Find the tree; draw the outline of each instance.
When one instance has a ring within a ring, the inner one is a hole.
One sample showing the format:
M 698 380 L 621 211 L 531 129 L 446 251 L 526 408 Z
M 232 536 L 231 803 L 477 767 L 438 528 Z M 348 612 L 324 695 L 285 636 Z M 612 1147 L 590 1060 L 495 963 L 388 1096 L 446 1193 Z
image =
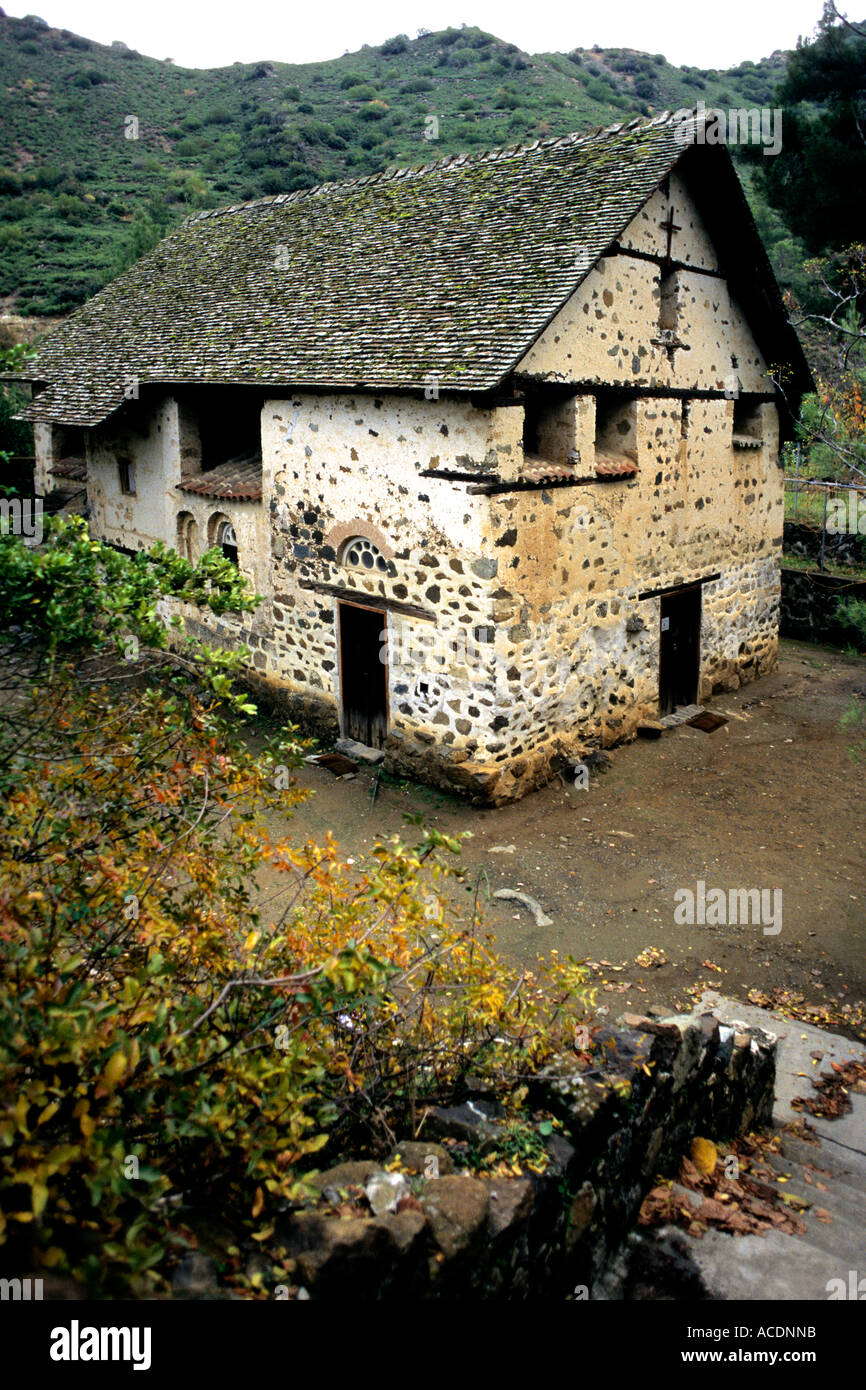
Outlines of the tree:
M 109 278 L 115 278 L 131 267 L 138 259 L 156 247 L 168 232 L 168 208 L 165 218 L 158 216 L 155 207 L 151 206 L 146 209 L 137 208 L 125 237 L 112 248 L 109 261 Z
M 768 199 L 783 215 L 794 233 L 802 238 L 812 253 L 839 250 L 862 239 L 866 216 L 866 31 L 843 18 L 831 2 L 825 8 L 814 39 L 799 42 L 777 95 L 783 106 L 783 148 L 777 156 L 763 161 L 763 176 Z
M 13 383 L 0 380 L 0 470 L 13 455 L 31 455 L 33 451 L 32 427 L 27 423 L 13 418 L 27 404 L 24 390 Z M 6 348 L 0 343 L 0 374 L 20 371 L 28 357 L 33 355 L 32 350 L 23 344 L 15 344 Z M 0 491 L 5 490 L 6 479 L 0 476 Z
M 803 398 L 798 423 L 798 437 L 807 450 L 807 475 L 862 483 L 866 478 L 866 331 L 861 310 L 866 300 L 866 246 L 857 244 L 840 253 L 808 262 L 803 266 L 812 287 L 807 301 L 814 307 L 804 308 L 790 295 L 787 300 L 793 324 L 801 331 L 816 334 L 823 361 L 823 369 L 818 375 L 818 392 Z M 780 390 L 785 391 L 785 381 L 779 380 Z

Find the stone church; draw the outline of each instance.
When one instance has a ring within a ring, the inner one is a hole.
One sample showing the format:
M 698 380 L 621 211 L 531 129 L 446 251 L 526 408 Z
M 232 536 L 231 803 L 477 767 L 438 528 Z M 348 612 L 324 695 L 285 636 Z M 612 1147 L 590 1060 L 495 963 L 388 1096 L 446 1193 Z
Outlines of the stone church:
M 811 380 L 726 148 L 683 138 L 682 120 L 668 115 L 197 213 L 53 332 L 28 371 L 37 444 L 37 490 L 47 494 L 63 477 L 84 476 L 93 534 L 132 551 L 161 539 L 192 560 L 216 544 L 264 599 L 253 617 L 211 619 L 187 610 L 190 625 L 250 650 L 250 675 L 281 709 L 326 740 L 340 733 L 386 751 L 386 766 L 495 804 L 523 795 L 583 751 L 630 738 L 642 722 L 762 675 L 776 662 L 783 512 L 780 443 Z

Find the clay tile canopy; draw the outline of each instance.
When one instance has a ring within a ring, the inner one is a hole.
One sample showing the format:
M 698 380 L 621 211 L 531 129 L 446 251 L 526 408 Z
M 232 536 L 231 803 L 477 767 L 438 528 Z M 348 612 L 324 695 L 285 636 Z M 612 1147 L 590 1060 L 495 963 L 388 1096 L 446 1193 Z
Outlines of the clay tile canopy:
M 482 392 L 497 387 L 674 166 L 682 163 L 708 225 L 724 227 L 723 270 L 742 303 L 768 363 L 785 364 L 792 399 L 812 383 L 726 148 L 684 142 L 682 116 L 665 116 L 500 151 L 478 153 L 195 214 L 46 338 L 22 377 L 41 388 L 24 413 L 25 417 L 92 427 L 121 406 L 130 384 L 227 383 L 379 390 L 423 389 L 433 378 L 439 391 Z
M 177 490 L 206 497 L 250 501 L 262 499 L 262 461 L 259 455 L 229 460 L 211 469 L 182 481 Z

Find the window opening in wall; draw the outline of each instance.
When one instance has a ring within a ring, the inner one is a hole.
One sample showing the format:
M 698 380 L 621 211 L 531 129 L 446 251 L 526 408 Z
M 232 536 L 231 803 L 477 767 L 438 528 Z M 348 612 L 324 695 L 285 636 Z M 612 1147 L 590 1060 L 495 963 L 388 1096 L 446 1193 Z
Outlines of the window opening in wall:
M 207 392 L 189 408 L 197 424 L 201 453 L 201 472 L 207 472 L 229 461 L 244 461 L 255 458 L 261 460 L 261 418 L 262 402 L 259 396 L 237 388 L 226 387 L 213 394 Z
M 342 562 L 349 570 L 388 572 L 388 563 L 374 544 L 365 537 L 355 537 L 346 542 L 342 552 Z
M 82 459 L 86 458 L 86 436 L 84 428 L 64 426 L 54 426 L 54 455 L 57 460 Z
M 216 543 L 220 546 L 224 558 L 237 566 L 238 562 L 238 546 L 233 526 L 230 521 L 223 521 L 217 526 Z
M 637 473 L 637 399 L 616 393 L 607 394 L 602 392 L 596 398 L 595 467 L 596 475 L 601 478 L 612 478 L 632 476 Z
M 177 522 L 177 543 L 176 548 L 179 555 L 192 563 L 196 563 L 198 551 L 198 528 L 192 513 L 183 512 L 178 515 Z
M 761 401 L 749 396 L 741 395 L 734 400 L 732 443 L 735 448 L 748 449 L 759 449 L 763 443 L 762 430 L 762 416 Z
M 125 495 L 136 495 L 136 489 L 134 468 L 130 460 L 126 459 L 118 459 L 118 469 L 119 481 L 121 492 Z
M 541 388 L 529 386 L 523 392 L 524 423 L 523 428 L 523 450 L 525 459 L 535 458 L 557 465 L 572 465 L 579 461 L 576 434 L 576 402 L 574 394 L 566 394 L 549 386 Z
M 660 278 L 659 328 L 663 331 L 675 333 L 678 327 L 679 309 L 679 291 L 678 272 L 674 271 Z
M 539 456 L 540 448 L 541 418 L 544 410 L 543 404 L 538 396 L 526 395 L 524 402 L 523 448 L 525 455 Z

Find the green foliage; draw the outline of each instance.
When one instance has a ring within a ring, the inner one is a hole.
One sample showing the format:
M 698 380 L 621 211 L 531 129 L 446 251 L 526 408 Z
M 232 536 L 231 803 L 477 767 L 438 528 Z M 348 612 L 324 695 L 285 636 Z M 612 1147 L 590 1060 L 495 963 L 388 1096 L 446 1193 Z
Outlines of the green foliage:
M 858 598 L 840 600 L 838 611 L 840 617 L 858 629 L 866 641 L 866 600 Z
M 819 361 L 817 392 L 803 399 L 797 434 L 804 447 L 800 472 L 807 476 L 861 483 L 866 473 L 866 328 L 862 314 L 866 305 L 866 246 L 857 243 L 839 254 L 806 263 L 804 271 L 808 278 L 802 305 L 793 304 L 803 332 L 808 333 Z
M 117 276 L 127 269 L 137 260 L 155 247 L 164 237 L 168 229 L 168 219 L 172 215 L 166 206 L 164 217 L 152 209 L 139 208 L 127 228 L 121 240 L 116 243 L 112 250 L 110 261 L 110 278 Z
M 27 403 L 27 396 L 24 390 L 13 383 L 0 381 L 0 466 L 11 456 L 30 456 L 33 452 L 33 437 L 31 424 L 13 418 Z M 13 373 L 25 368 L 27 360 L 32 354 L 32 350 L 22 343 L 5 348 L 0 344 L 0 373 Z
M 860 764 L 866 763 L 866 705 L 861 697 L 853 696 L 840 721 L 841 727 L 854 736 L 854 742 L 848 746 L 848 755 L 853 762 Z M 849 621 L 858 632 L 859 640 L 855 653 L 866 651 L 866 603 L 853 608 L 857 601 L 848 601 L 840 606 L 839 616 L 845 621 Z
M 14 630 L 53 662 L 61 652 L 110 648 L 125 654 L 130 640 L 167 654 L 169 633 L 158 605 L 164 596 L 205 606 L 215 613 L 252 611 L 260 600 L 249 592 L 244 579 L 216 546 L 205 553 L 195 567 L 159 542 L 149 551 L 129 556 L 89 536 L 83 518 L 47 517 L 43 546 L 27 548 L 16 535 L 0 533 L 0 630 Z M 243 653 L 232 655 L 189 641 L 183 669 L 196 672 L 212 691 L 228 698 L 228 674 L 240 669 Z M 240 694 L 231 700 L 239 711 L 253 710 Z M 180 618 L 170 625 L 179 628 Z
M 405 35 L 399 35 L 386 41 L 380 48 L 381 53 L 386 56 L 394 56 L 402 54 L 408 50 L 409 42 Z
M 826 13 L 815 40 L 801 40 L 789 62 L 786 76 L 777 93 L 783 108 L 784 140 L 781 153 L 765 162 L 764 181 L 768 198 L 783 214 L 792 231 L 815 253 L 841 248 L 861 240 L 866 219 L 866 143 L 862 134 L 866 113 L 866 37 L 834 19 L 832 13 Z

